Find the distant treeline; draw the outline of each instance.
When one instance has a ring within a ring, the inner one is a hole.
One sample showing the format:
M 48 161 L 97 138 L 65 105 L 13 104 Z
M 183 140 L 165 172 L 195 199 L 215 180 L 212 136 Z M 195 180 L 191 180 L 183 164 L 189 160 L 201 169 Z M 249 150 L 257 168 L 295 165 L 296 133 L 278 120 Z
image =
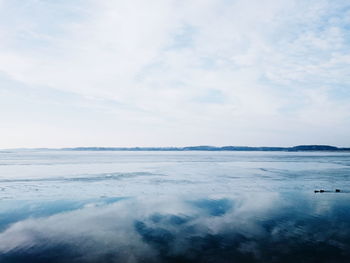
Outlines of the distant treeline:
M 237 146 L 225 146 L 221 147 L 209 146 L 199 146 L 177 147 L 85 147 L 67 148 L 63 148 L 63 150 L 82 151 L 287 151 L 291 152 L 304 151 L 350 151 L 350 148 L 341 148 L 333 146 L 325 145 L 298 145 L 300 146 L 288 147 L 259 147 Z

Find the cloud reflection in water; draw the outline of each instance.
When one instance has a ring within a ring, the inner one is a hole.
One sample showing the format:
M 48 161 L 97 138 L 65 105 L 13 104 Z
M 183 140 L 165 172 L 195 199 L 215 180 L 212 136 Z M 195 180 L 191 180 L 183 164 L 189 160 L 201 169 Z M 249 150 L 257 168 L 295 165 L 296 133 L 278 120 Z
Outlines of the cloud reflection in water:
M 322 197 L 308 196 L 297 197 L 293 195 L 269 193 L 246 196 L 219 196 L 211 198 L 173 198 L 163 199 L 151 198 L 143 199 L 135 198 L 115 200 L 112 202 L 90 201 L 72 211 L 72 204 L 58 213 L 43 214 L 21 220 L 15 219 L 0 235 L 0 263 L 27 262 L 31 263 L 70 262 L 215 262 L 350 262 L 350 210 L 348 206 L 348 196 L 330 195 L 326 198 Z

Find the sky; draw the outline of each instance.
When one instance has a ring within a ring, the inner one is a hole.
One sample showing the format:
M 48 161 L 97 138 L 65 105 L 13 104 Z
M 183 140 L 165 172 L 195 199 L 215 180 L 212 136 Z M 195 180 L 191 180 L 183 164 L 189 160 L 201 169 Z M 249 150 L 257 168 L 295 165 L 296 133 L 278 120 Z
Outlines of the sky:
M 350 147 L 350 1 L 346 0 L 106 0 L 0 0 L 0 148 L 38 147 L 113 146 L 172 146 L 205 145 L 289 146 L 303 144 L 326 144 Z

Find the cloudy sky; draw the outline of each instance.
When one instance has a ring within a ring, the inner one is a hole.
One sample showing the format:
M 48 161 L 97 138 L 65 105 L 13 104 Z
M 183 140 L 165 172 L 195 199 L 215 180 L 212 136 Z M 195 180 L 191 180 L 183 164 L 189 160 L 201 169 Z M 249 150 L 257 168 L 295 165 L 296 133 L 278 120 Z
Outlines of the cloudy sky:
M 27 147 L 112 146 L 245 145 L 287 146 L 301 144 L 329 144 L 350 147 L 350 2 L 346 0 L 119 0 L 0 0 L 0 148 Z

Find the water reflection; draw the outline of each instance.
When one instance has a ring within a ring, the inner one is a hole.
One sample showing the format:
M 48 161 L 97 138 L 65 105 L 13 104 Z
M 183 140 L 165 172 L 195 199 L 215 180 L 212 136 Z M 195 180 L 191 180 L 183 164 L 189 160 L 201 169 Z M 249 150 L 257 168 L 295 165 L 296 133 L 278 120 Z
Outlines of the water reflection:
M 90 206 L 99 206 L 109 204 L 125 199 L 120 197 L 115 197 L 111 198 L 102 198 L 98 200 L 94 199 L 82 200 L 58 200 L 45 202 L 35 201 L 22 201 L 12 200 L 2 201 L 0 208 L 0 231 L 4 230 L 5 228 L 14 223 L 25 219 L 30 217 L 31 218 L 43 217 L 65 212 L 71 211 L 79 209 Z
M 306 195 L 300 196 L 293 193 L 265 193 L 259 194 L 202 197 L 204 196 L 191 197 L 145 198 L 101 198 L 96 200 L 31 203 L 22 203 L 22 216 L 13 212 L 10 205 L 1 204 L 1 221 L 3 228 L 0 234 L 0 262 L 8 263 L 19 262 L 39 263 L 60 262 L 276 262 L 350 262 L 350 221 L 349 196 L 344 194 Z

